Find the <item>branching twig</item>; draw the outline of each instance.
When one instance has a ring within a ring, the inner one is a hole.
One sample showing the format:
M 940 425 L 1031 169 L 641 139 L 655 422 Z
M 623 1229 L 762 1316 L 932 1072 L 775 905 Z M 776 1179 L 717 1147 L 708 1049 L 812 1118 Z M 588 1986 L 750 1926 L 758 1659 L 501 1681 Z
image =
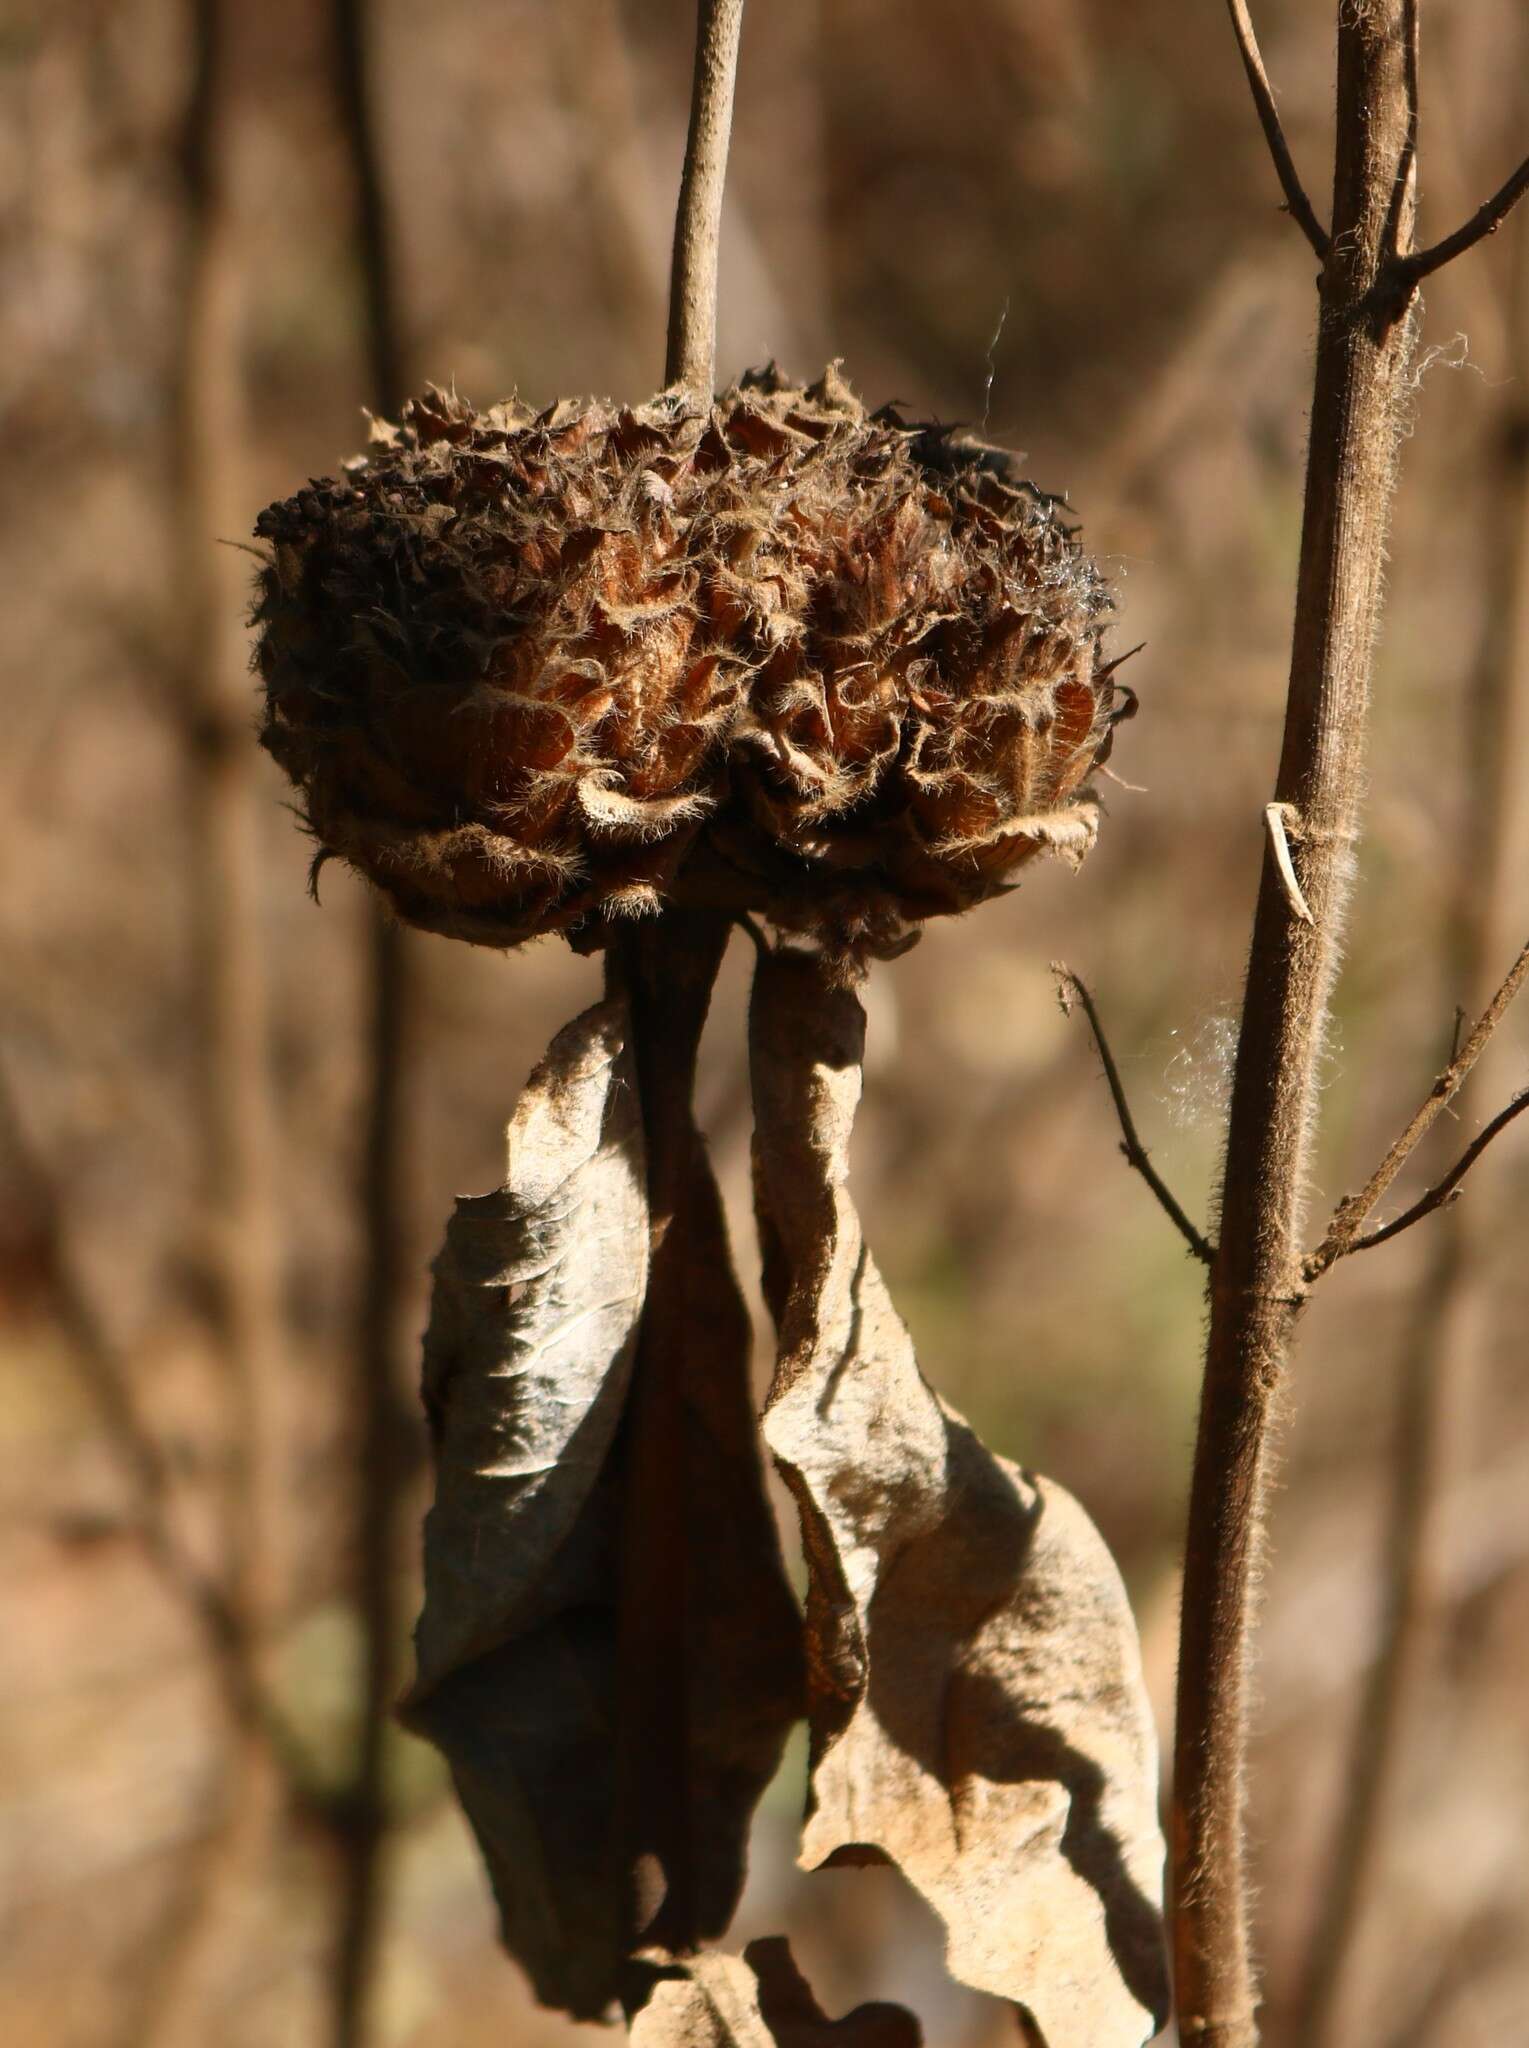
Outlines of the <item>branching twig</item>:
M 1402 267 L 1408 280 L 1414 284 L 1437 271 L 1487 237 L 1496 233 L 1519 200 L 1529 193 L 1529 158 L 1526 158 L 1505 182 L 1459 230 L 1429 247 L 1403 259 Z
M 1057 980 L 1058 997 L 1065 1015 L 1071 1013 L 1070 992 L 1075 995 L 1088 1020 L 1113 1101 L 1122 1136 L 1121 1151 L 1128 1163 L 1140 1173 L 1196 1258 L 1209 1265 L 1214 1259 L 1214 1248 L 1205 1236 L 1199 1231 L 1157 1171 L 1140 1140 L 1113 1054 L 1106 1038 L 1092 995 L 1081 979 L 1061 962 L 1053 962 L 1051 970 Z
M 1460 1183 L 1490 1142 L 1529 1105 L 1529 1089 L 1517 1096 L 1487 1124 L 1450 1170 L 1412 1206 L 1390 1222 L 1358 1237 L 1348 1247 L 1349 1253 L 1370 1249 L 1390 1240 L 1425 1217 L 1457 1200 L 1461 1192 Z
M 1259 119 L 1284 193 L 1286 207 L 1320 259 L 1325 261 L 1330 249 L 1330 237 L 1322 227 L 1300 181 L 1274 102 L 1274 97 L 1245 0 L 1228 0 L 1228 8 Z
M 672 270 L 666 383 L 681 384 L 702 403 L 710 404 L 715 380 L 718 263 L 721 214 L 744 0 L 699 0 L 696 56 L 689 129 L 677 211 Z
M 1345 1198 L 1337 1207 L 1324 1239 L 1305 1261 L 1304 1276 L 1309 1284 L 1354 1247 L 1364 1222 L 1387 1191 L 1415 1148 L 1456 1094 L 1484 1050 L 1506 1010 L 1529 975 L 1529 946 L 1528 942 L 1457 1055 L 1438 1076 L 1430 1092 L 1359 1194 Z M 1374 1236 L 1374 1242 L 1403 1226 L 1400 1220 Z M 1455 1179 L 1469 1167 L 1475 1147 L 1456 1171 Z

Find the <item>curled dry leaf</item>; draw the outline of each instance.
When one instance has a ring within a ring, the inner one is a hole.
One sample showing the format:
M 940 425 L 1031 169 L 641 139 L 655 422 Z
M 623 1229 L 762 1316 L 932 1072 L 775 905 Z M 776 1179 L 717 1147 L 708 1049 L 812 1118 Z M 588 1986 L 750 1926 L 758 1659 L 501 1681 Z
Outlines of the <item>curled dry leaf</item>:
M 526 1089 L 509 1128 L 509 1178 L 496 1194 L 459 1201 L 437 1264 L 423 1382 L 438 1458 L 436 1499 L 425 1524 L 425 1605 L 417 1631 L 418 1674 L 403 1717 L 444 1751 L 493 1878 L 507 1947 L 526 1968 L 542 2001 L 592 2019 L 647 1975 L 632 1959 L 659 1923 L 671 1948 L 724 1929 L 741 1886 L 746 1825 L 798 1704 L 794 1609 L 783 1581 L 748 1420 L 746 1365 L 737 1322 L 719 1313 L 709 1332 L 706 1452 L 717 1468 L 660 1540 L 682 1627 L 634 1609 L 630 1586 L 647 1593 L 653 1574 L 630 1503 L 642 1444 L 643 1316 L 652 1288 L 647 1164 L 631 1007 L 620 991 L 560 1032 Z M 711 1247 L 713 1305 L 737 1292 L 721 1240 Z M 790 1632 L 783 1672 L 768 1686 L 755 1666 L 776 1648 L 783 1610 Z M 651 1840 L 651 1814 L 668 1803 L 671 1832 L 666 1844 Z M 677 1714 L 678 1728 L 649 1725 L 656 1706 Z M 676 1791 L 669 1766 L 677 1755 L 685 1775 Z M 655 1662 L 677 1665 L 655 1686 Z
M 631 2048 L 920 2048 L 922 2037 L 917 2021 L 905 2009 L 888 2003 L 865 2004 L 835 2022 L 826 2018 L 792 1958 L 786 1940 L 777 1938 L 753 1942 L 741 1958 L 713 1953 L 693 1958 L 660 1981 L 630 2029 Z
M 808 1651 L 813 1774 L 801 1856 L 806 1866 L 892 1861 L 945 1921 L 950 1969 L 960 1981 L 1025 2007 L 1048 2048 L 1137 2048 L 1166 2017 L 1155 1741 L 1130 1608 L 1111 1557 L 1083 1511 L 1064 1491 L 992 1454 L 927 1385 L 867 1248 L 846 1186 L 848 1141 L 860 1092 L 865 1016 L 851 994 L 828 986 L 819 963 L 804 954 L 779 953 L 760 962 L 751 1023 L 761 1233 L 781 1348 L 764 1433 L 799 1507 L 809 1568 Z
M 784 1576 L 773 1515 L 767 1502 L 749 1377 L 750 1321 L 732 1268 L 720 1196 L 692 1109 L 697 1049 L 730 924 L 716 914 L 672 910 L 654 924 L 635 927 L 607 956 L 611 983 L 629 996 L 646 1150 L 652 1255 L 624 1443 L 621 1568 L 623 1823 L 643 1887 L 639 1911 L 644 1943 L 681 1953 L 724 1931 L 740 1888 L 749 1818 L 803 1704 L 801 1614 Z

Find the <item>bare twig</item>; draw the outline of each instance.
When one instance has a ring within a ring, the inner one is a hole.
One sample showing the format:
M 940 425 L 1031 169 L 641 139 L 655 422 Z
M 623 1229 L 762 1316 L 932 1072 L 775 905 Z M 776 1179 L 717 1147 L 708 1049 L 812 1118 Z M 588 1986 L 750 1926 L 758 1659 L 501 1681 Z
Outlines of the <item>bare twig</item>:
M 1198 1230 L 1157 1171 L 1139 1137 L 1113 1054 L 1105 1035 L 1093 997 L 1081 979 L 1061 962 L 1053 962 L 1051 966 L 1064 1014 L 1071 1014 L 1071 995 L 1075 995 L 1086 1016 L 1113 1101 L 1122 1136 L 1121 1151 L 1128 1163 L 1140 1173 L 1195 1257 L 1208 1265 L 1214 1260 L 1214 1248 L 1204 1235 Z
M 1354 1247 L 1363 1224 L 1394 1181 L 1415 1148 L 1464 1083 L 1512 1001 L 1529 976 L 1529 945 L 1528 941 L 1463 1046 L 1436 1079 L 1428 1095 L 1359 1193 L 1340 1202 L 1322 1241 L 1304 1262 L 1304 1277 L 1309 1284 Z M 1465 1172 L 1475 1153 L 1468 1153 L 1458 1172 Z M 1389 1226 L 1384 1235 L 1395 1235 L 1395 1229 Z
M 1286 207 L 1320 259 L 1326 260 L 1330 247 L 1330 238 L 1320 223 L 1300 181 L 1274 102 L 1274 97 L 1245 0 L 1228 0 L 1228 9 L 1261 126 L 1285 196 Z
M 672 268 L 666 383 L 683 385 L 700 402 L 709 404 L 714 391 L 720 225 L 744 0 L 699 0 L 697 39 L 690 121 L 677 211 Z
M 366 1092 L 358 1201 L 364 1238 L 354 1355 L 359 1432 L 354 1454 L 353 1521 L 357 1603 L 364 1645 L 358 1740 L 352 1775 L 338 1804 L 341 1896 L 333 1982 L 332 2039 L 335 2048 L 359 2048 L 367 2039 L 383 1903 L 383 1855 L 390 1823 L 385 1772 L 387 1735 L 399 1676 L 399 1545 L 404 1445 L 409 1427 L 401 1396 L 399 1341 L 407 1274 L 405 1090 L 412 951 L 408 934 L 374 898 L 367 915 Z M 369 72 L 367 0 L 333 0 L 335 94 L 353 187 L 356 242 L 364 288 L 364 348 L 370 405 L 393 417 L 405 396 L 404 351 L 387 202 Z
M 1459 230 L 1426 249 L 1417 251 L 1403 260 L 1402 267 L 1409 281 L 1415 284 L 1450 263 L 1480 241 L 1497 232 L 1516 204 L 1529 190 L 1529 156 Z
M 1529 1089 L 1515 1098 L 1489 1122 L 1446 1174 L 1408 1209 L 1385 1225 L 1359 1236 L 1347 1248 L 1349 1253 L 1370 1249 L 1388 1241 L 1427 1216 L 1457 1200 L 1462 1191 L 1460 1184 L 1490 1142 L 1529 1105 Z

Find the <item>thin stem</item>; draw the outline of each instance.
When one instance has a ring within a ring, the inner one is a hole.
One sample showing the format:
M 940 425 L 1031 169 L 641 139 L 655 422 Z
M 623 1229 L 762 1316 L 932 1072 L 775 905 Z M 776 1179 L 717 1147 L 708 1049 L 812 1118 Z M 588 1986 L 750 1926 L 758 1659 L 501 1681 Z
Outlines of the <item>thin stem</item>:
M 1228 9 L 1260 123 L 1284 193 L 1286 207 L 1319 258 L 1325 261 L 1330 249 L 1330 238 L 1320 223 L 1300 181 L 1275 105 L 1274 97 L 1245 0 L 1228 0 Z
M 1304 1278 L 1311 1283 L 1354 1246 L 1365 1220 L 1381 1200 L 1416 1147 L 1464 1083 L 1512 1001 L 1529 976 L 1529 946 L 1527 942 L 1460 1051 L 1440 1073 L 1427 1096 L 1358 1195 L 1346 1197 L 1339 1204 L 1323 1240 L 1305 1261 Z
M 1195 1257 L 1208 1265 L 1214 1260 L 1214 1248 L 1193 1223 L 1157 1171 L 1139 1137 L 1115 1060 L 1105 1035 L 1093 997 L 1083 981 L 1062 963 L 1051 963 L 1064 1013 L 1070 1014 L 1069 990 L 1075 995 L 1088 1020 L 1114 1105 L 1122 1136 L 1121 1150 L 1128 1163 L 1141 1174 Z
M 1424 1218 L 1458 1199 L 1459 1185 L 1486 1147 L 1501 1131 L 1529 1106 L 1529 1090 L 1515 1098 L 1492 1119 L 1446 1174 L 1407 1210 L 1387 1224 L 1360 1236 L 1347 1247 L 1349 1253 L 1370 1249 L 1388 1241 Z
M 340 1800 L 340 1903 L 335 1955 L 331 2038 L 335 2048 L 359 2048 L 367 2039 L 383 1907 L 383 1857 L 389 1831 L 386 1767 L 387 1732 L 398 1681 L 400 1520 L 408 1427 L 401 1396 L 399 1341 L 408 1266 L 405 1105 L 412 953 L 407 935 L 378 901 L 371 902 L 365 932 L 368 1013 L 366 1023 L 367 1080 L 358 1202 L 362 1220 L 363 1260 L 354 1353 L 358 1423 L 352 1508 L 356 1599 L 364 1642 L 358 1742 L 352 1777 Z M 370 77 L 368 0 L 333 0 L 334 87 L 353 186 L 356 240 L 364 291 L 363 341 L 371 406 L 392 417 L 404 398 L 404 356 L 388 209 Z
M 1405 209 L 1415 217 L 1417 155 L 1420 121 L 1419 53 L 1420 28 L 1418 0 L 1405 0 L 1405 83 L 1407 99 L 1407 126 L 1406 139 L 1398 161 L 1384 235 L 1384 247 L 1391 256 L 1401 256 L 1401 224 Z
M 708 406 L 714 392 L 721 210 L 730 137 L 744 0 L 699 0 L 696 53 L 689 129 L 679 195 L 673 252 L 666 383 L 683 385 L 692 396 Z
M 173 439 L 177 614 L 187 622 L 180 671 L 188 808 L 195 845 L 192 861 L 200 1216 L 213 1283 L 216 1336 L 227 1362 L 233 1402 L 235 1458 L 226 1506 L 229 1596 L 254 1637 L 279 1596 L 279 1429 L 275 1397 L 284 1356 L 279 1227 L 275 1185 L 268 979 L 261 941 L 263 787 L 248 730 L 247 563 L 219 537 L 241 531 L 247 520 L 248 397 L 240 357 L 244 317 L 245 263 L 231 192 L 231 127 L 240 114 L 236 11 L 227 0 L 195 0 L 190 22 L 194 61 L 181 138 L 185 232 L 181 252 L 179 357 Z
M 1352 1994 L 1365 1929 L 1383 1906 L 1384 1877 L 1397 1829 L 1406 1825 L 1400 1799 L 1408 1739 L 1428 1708 L 1424 1687 L 1437 1654 L 1441 1609 L 1449 1598 L 1441 1535 L 1449 1522 L 1447 1495 L 1472 1486 L 1460 1452 L 1470 1432 L 1470 1360 L 1484 1349 L 1490 1313 L 1480 1241 L 1447 1215 L 1432 1233 L 1401 1360 L 1381 1567 L 1384 1589 L 1380 1648 L 1355 1717 L 1328 1880 L 1314 1899 L 1291 2036 L 1305 2048 L 1337 2048 L 1355 2017 Z M 1484 634 L 1467 703 L 1470 741 L 1466 774 L 1475 827 L 1459 843 L 1445 944 L 1447 986 L 1477 1002 L 1501 953 L 1517 883 L 1518 736 L 1529 670 L 1529 451 L 1515 431 L 1523 401 L 1507 401 L 1495 426 L 1506 457 L 1490 480 L 1480 517 L 1488 569 Z M 1516 289 L 1504 328 L 1513 340 L 1529 343 L 1529 222 L 1520 222 Z M 1433 2039 L 1443 2015 L 1436 1998 L 1424 1998 L 1410 2038 L 1416 2045 Z M 1356 1241 L 1355 1248 L 1380 1240 L 1425 1210 L 1419 1203 L 1394 1225 Z M 1457 1004 L 1449 1058 L 1458 1056 L 1468 1017 Z M 1440 1197 L 1491 1137 L 1480 1136 L 1458 1169 L 1438 1184 Z
M 230 0 L 190 0 L 184 15 L 192 62 L 180 138 L 182 227 L 178 261 L 178 346 L 171 431 L 174 529 L 173 615 L 185 622 L 177 675 L 189 823 L 199 1185 L 197 1214 L 211 1286 L 213 1333 L 228 1384 L 230 1463 L 220 1505 L 226 1563 L 216 1580 L 189 1568 L 174 1535 L 163 1494 L 146 1493 L 145 1545 L 164 1579 L 177 1585 L 202 1631 L 227 1714 L 216 1843 L 194 1896 L 158 1959 L 138 2039 L 149 2048 L 180 2048 L 205 2036 L 209 1969 L 222 1963 L 237 1911 L 272 1843 L 280 1808 L 269 1745 L 263 1738 L 262 1646 L 284 1591 L 280 1385 L 285 1358 L 280 1219 L 275 1188 L 268 978 L 262 932 L 264 798 L 259 763 L 248 734 L 247 563 L 221 540 L 247 525 L 251 428 L 242 359 L 249 268 L 233 191 L 244 79 L 239 10 Z M 87 1343 L 88 1368 L 102 1390 L 109 1357 Z
M 1404 260 L 1404 270 L 1414 284 L 1445 266 L 1485 238 L 1496 233 L 1520 199 L 1529 191 L 1529 157 L 1526 158 L 1506 181 L 1459 230 L 1424 250 L 1418 251 Z
M 703 1932 L 702 1871 L 696 1853 L 694 1818 L 695 1751 L 691 1708 L 694 1649 L 690 1597 L 694 1569 L 689 1522 L 691 1436 L 686 1422 L 687 1333 L 693 1332 L 696 1276 L 689 1262 L 694 1206 L 704 1196 L 705 1152 L 692 1107 L 699 1042 L 731 927 L 725 913 L 673 910 L 618 935 L 607 950 L 608 984 L 629 1000 L 645 1144 L 652 1252 L 625 1432 L 628 1450 L 620 1595 L 620 1668 L 626 1679 L 621 1726 L 622 1831 L 625 1851 L 661 1873 L 642 1939 L 678 1953 L 693 1951 Z
M 1291 664 L 1281 762 L 1272 796 L 1288 822 L 1298 890 L 1312 921 L 1303 921 L 1267 847 L 1256 908 L 1229 1121 L 1220 1237 L 1210 1283 L 1210 1317 L 1186 1541 L 1172 1815 L 1174 1956 L 1179 2031 L 1199 2048 L 1253 2048 L 1259 2037 L 1244 1840 L 1249 1650 L 1277 1396 L 1304 1296 L 1299 1243 L 1327 1011 L 1351 875 L 1379 592 L 1411 339 L 1407 322 L 1375 314 L 1374 287 L 1386 264 L 1396 169 L 1407 140 L 1406 14 L 1401 0 L 1376 0 L 1339 13 L 1333 231 L 1323 270 Z M 1410 190 L 1395 228 L 1405 242 L 1411 227 Z

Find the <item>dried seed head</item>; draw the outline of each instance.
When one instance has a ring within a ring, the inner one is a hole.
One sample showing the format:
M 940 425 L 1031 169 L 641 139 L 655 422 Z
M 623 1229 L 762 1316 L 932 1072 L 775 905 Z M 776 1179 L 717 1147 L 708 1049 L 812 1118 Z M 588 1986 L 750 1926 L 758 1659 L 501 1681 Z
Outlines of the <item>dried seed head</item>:
M 598 945 L 610 919 L 656 910 L 667 897 L 754 909 L 853 961 L 898 949 L 921 921 L 997 894 L 1038 850 L 1080 859 L 1094 838 L 1096 809 L 1080 785 L 1108 748 L 1114 692 L 1098 654 L 1107 594 L 1053 502 L 1013 475 L 1009 458 L 945 432 L 866 412 L 833 370 L 808 391 L 787 385 L 770 368 L 696 414 L 677 390 L 634 410 L 567 401 L 539 416 L 513 403 L 482 413 L 431 389 L 346 472 L 264 512 L 256 533 L 270 545 L 256 615 L 268 710 L 263 740 L 301 790 L 313 834 L 382 887 L 403 916 L 430 929 L 504 946 L 552 929 Z

